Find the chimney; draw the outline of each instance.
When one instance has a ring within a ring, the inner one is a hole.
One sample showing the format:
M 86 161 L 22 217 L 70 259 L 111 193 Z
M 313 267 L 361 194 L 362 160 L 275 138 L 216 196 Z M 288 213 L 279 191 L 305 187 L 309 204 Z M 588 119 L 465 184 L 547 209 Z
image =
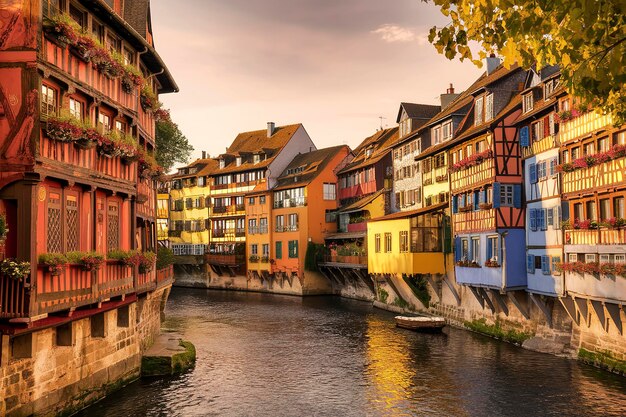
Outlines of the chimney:
M 459 94 L 455 94 L 454 92 L 454 88 L 452 83 L 450 83 L 450 85 L 445 94 L 441 94 L 440 96 L 441 106 L 441 110 L 443 110 L 447 107 L 448 107 L 451 102 L 459 96 Z
M 486 58 L 487 70 L 487 75 L 490 75 L 501 63 L 501 59 L 496 57 L 495 54 L 491 53 L 489 57 Z
M 272 136 L 274 134 L 275 130 L 275 123 L 273 122 L 267 122 L 267 136 L 268 138 Z
M 206 159 L 206 151 L 202 151 L 202 159 Z

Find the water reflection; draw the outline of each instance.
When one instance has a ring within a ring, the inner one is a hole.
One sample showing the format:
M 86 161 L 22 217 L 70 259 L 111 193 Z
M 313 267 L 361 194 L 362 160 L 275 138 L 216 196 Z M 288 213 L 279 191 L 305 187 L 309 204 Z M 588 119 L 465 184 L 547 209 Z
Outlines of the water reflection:
M 626 416 L 626 379 L 599 371 L 576 362 L 528 351 L 464 331 L 447 329 L 448 335 L 421 334 L 395 328 L 392 314 L 374 310 L 370 304 L 330 297 L 301 298 L 270 295 L 174 289 L 168 303 L 165 326 L 182 333 L 197 346 L 198 360 L 193 372 L 168 380 L 138 381 L 80 414 L 84 416 L 268 416 L 394 416 Z

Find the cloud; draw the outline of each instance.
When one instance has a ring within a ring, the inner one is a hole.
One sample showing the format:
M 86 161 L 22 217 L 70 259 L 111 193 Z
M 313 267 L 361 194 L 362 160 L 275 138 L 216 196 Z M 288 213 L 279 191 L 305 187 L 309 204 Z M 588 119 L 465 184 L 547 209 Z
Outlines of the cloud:
M 425 44 L 427 40 L 426 36 L 415 33 L 412 29 L 393 24 L 383 24 L 375 30 L 371 31 L 371 33 L 379 35 L 384 41 L 389 43 L 400 42 L 417 42 L 421 45 Z

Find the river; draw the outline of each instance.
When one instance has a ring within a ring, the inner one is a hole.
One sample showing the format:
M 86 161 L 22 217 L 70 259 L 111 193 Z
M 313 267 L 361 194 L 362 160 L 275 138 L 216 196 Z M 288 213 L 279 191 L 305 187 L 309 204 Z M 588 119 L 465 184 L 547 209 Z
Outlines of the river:
M 532 352 L 467 331 L 447 327 L 444 334 L 420 334 L 394 327 L 393 314 L 375 309 L 368 303 L 332 297 L 313 297 L 303 298 L 254 293 L 211 291 L 174 288 L 167 305 L 164 327 L 180 332 L 197 347 L 197 363 L 194 370 L 172 379 L 140 380 L 83 411 L 81 416 L 346 416 L 626 416 L 626 379 L 571 360 Z

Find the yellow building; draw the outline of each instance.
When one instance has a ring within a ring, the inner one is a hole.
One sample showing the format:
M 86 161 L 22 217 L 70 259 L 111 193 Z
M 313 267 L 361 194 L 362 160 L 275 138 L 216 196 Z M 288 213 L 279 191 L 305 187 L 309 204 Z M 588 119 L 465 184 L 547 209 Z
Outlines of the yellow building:
M 179 169 L 177 174 L 172 175 L 170 195 L 170 214 L 169 237 L 171 248 L 175 255 L 204 255 L 209 241 L 208 214 L 208 208 L 207 199 L 210 193 L 210 184 L 209 177 L 217 168 L 217 161 L 209 158 L 199 159 L 185 167 Z

